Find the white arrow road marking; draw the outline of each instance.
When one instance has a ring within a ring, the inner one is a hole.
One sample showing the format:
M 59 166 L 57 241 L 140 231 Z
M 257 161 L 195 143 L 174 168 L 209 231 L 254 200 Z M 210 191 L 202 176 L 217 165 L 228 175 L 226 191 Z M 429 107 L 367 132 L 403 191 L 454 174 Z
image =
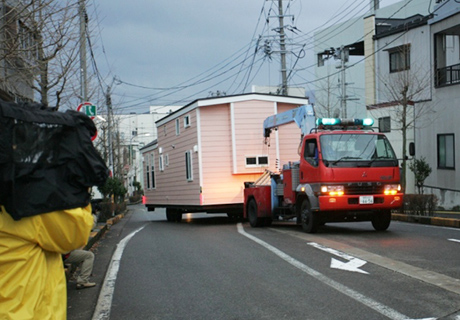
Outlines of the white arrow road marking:
M 456 239 L 447 239 L 450 241 L 455 242 L 459 242 L 460 244 L 460 240 Z
M 388 318 L 394 320 L 406 320 L 410 318 L 389 307 L 346 286 L 336 281 L 329 278 L 323 274 L 311 268 L 262 240 L 246 232 L 241 223 L 237 223 L 237 231 L 242 235 L 264 247 L 285 261 L 303 272 L 329 286 L 343 294 L 387 317 Z
M 331 268 L 340 269 L 348 271 L 361 273 L 366 274 L 370 274 L 364 270 L 358 269 L 368 262 L 357 258 L 356 258 L 347 254 L 325 246 L 319 244 L 314 242 L 308 242 L 307 244 L 323 251 L 327 252 L 344 259 L 349 261 L 343 262 L 333 258 L 331 258 Z

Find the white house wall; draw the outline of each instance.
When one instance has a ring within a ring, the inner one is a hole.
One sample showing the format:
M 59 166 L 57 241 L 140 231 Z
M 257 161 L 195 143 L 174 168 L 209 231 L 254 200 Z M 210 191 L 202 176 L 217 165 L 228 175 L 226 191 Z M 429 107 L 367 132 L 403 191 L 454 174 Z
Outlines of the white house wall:
M 460 115 L 458 108 L 460 105 L 460 84 L 445 87 L 433 88 L 433 104 L 437 111 L 425 128 L 417 131 L 416 142 L 417 140 L 418 155 L 426 157 L 433 170 L 430 176 L 426 179 L 425 184 L 437 188 L 426 188 L 425 192 L 434 193 L 439 197 L 441 206 L 449 209 L 460 204 L 460 192 L 453 190 L 460 190 L 460 173 L 458 169 L 460 164 L 460 152 L 458 152 L 460 145 Z M 455 169 L 446 169 L 438 168 L 437 149 L 437 138 L 439 134 L 454 134 Z M 454 15 L 431 25 L 431 39 L 434 39 L 435 34 L 452 27 L 460 24 L 460 12 Z M 433 44 L 431 50 L 432 57 L 431 60 L 433 63 L 435 55 Z M 452 3 L 452 5 L 458 6 L 458 4 Z M 458 46 L 455 50 L 459 52 Z

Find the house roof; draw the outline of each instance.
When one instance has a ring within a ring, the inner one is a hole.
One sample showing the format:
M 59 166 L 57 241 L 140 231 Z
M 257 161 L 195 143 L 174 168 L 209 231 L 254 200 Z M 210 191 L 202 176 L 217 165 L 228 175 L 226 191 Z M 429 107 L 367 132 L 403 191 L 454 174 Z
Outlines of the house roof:
M 139 149 L 141 151 L 152 149 L 154 149 L 156 146 L 158 141 L 157 140 L 156 138 L 155 140 L 154 140 L 146 145 Z
M 373 38 L 376 39 L 382 38 L 390 35 L 399 33 L 403 31 L 418 27 L 427 24 L 428 20 L 433 16 L 431 15 L 424 16 L 420 14 L 417 14 L 403 19 L 383 18 L 375 18 L 376 29 L 376 33 Z
M 256 100 L 287 103 L 300 104 L 308 104 L 309 102 L 308 98 L 275 95 L 271 94 L 255 93 L 249 93 L 245 94 L 235 95 L 216 97 L 212 97 L 200 99 L 195 100 L 174 112 L 164 117 L 156 122 L 157 126 L 168 122 L 175 118 L 179 115 L 181 115 L 199 107 L 222 104 L 245 101 Z

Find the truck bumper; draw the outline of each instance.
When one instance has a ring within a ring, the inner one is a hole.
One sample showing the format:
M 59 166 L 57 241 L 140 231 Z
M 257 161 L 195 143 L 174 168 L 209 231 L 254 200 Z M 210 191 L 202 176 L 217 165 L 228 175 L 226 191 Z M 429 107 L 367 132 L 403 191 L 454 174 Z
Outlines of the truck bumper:
M 400 208 L 403 203 L 403 193 L 399 193 L 394 195 L 385 195 L 381 194 L 377 195 L 346 195 L 334 197 L 332 196 L 319 196 L 319 211 L 355 211 L 392 210 Z

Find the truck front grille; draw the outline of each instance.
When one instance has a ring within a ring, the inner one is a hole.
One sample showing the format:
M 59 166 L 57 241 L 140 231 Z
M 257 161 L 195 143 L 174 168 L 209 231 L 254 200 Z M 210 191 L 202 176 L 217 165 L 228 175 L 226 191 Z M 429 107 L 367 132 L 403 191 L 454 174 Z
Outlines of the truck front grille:
M 350 184 L 345 184 L 345 194 L 350 195 L 378 194 L 382 194 L 384 186 L 380 183 L 348 183 Z

